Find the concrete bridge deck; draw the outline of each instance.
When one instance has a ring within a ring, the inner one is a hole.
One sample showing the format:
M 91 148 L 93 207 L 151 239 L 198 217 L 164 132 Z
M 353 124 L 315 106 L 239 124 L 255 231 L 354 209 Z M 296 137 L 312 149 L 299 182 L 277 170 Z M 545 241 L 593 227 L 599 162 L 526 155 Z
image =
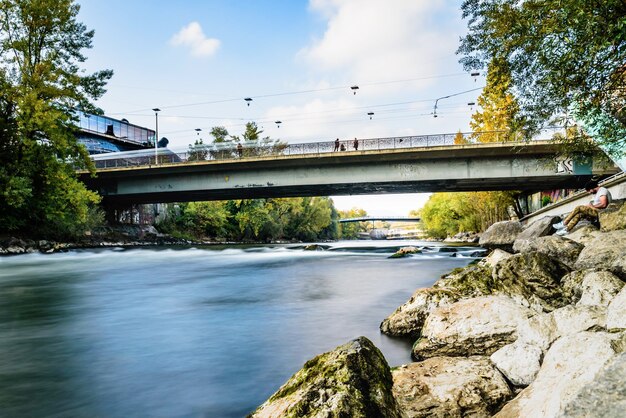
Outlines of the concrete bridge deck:
M 99 192 L 108 203 L 127 204 L 278 197 L 342 195 L 451 191 L 512 190 L 538 190 L 581 187 L 592 175 L 601 173 L 589 165 L 579 165 L 559 158 L 559 146 L 549 141 L 519 142 L 431 146 L 425 147 L 359 150 L 350 152 L 324 152 L 307 154 L 256 156 L 220 160 L 178 161 L 156 165 L 152 164 L 122 167 L 99 168 L 95 179 L 83 174 L 83 179 L 89 187 Z M 618 170 L 602 170 L 602 175 Z

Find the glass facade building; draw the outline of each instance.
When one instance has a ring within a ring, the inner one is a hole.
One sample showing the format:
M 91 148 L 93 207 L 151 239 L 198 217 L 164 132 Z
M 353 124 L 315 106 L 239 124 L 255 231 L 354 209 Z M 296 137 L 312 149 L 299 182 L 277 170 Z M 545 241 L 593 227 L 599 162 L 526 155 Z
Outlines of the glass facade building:
M 130 123 L 124 119 L 120 120 L 115 119 L 105 116 L 86 114 L 80 113 L 78 127 L 79 127 L 78 140 L 86 146 L 90 154 L 95 154 L 111 152 L 135 150 L 154 147 L 155 139 L 155 131 L 151 129 L 138 126 Z

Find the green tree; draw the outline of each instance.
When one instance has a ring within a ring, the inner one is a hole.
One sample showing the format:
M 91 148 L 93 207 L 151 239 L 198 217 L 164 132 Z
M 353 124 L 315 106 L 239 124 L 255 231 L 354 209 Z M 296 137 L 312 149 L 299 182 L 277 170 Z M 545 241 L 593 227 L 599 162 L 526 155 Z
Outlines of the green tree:
M 86 59 L 82 51 L 91 47 L 94 33 L 76 20 L 80 7 L 70 0 L 0 0 L 1 11 L 0 22 L 0 131 L 0 230 L 34 234 L 62 236 L 80 232 L 82 227 L 87 227 L 95 204 L 100 200 L 97 194 L 89 191 L 76 179 L 75 168 L 92 168 L 86 149 L 78 143 L 74 134 L 77 112 L 99 113 L 90 102 L 103 95 L 106 82 L 112 75 L 112 71 L 102 71 L 89 75 L 84 74 L 80 66 Z
M 340 223 L 340 239 L 359 239 L 359 233 L 367 231 L 369 222 L 351 222 L 347 223 Z M 363 209 L 354 207 L 349 210 L 345 211 L 339 211 L 339 215 L 340 219 L 358 218 L 367 216 L 367 212 Z
M 198 235 L 205 237 L 222 238 L 226 238 L 228 233 L 228 226 L 230 215 L 225 202 L 221 201 L 207 201 L 203 202 L 191 202 L 186 205 L 181 221 L 186 229 Z
M 584 123 L 586 129 L 572 143 L 587 144 L 585 133 L 593 135 L 594 139 L 616 158 L 622 157 L 626 148 L 626 21 L 626 3 L 622 0 L 604 0 L 600 1 L 578 0 L 547 1 L 543 0 L 465 0 L 462 5 L 463 17 L 468 19 L 468 33 L 462 40 L 458 52 L 464 56 L 461 60 L 467 70 L 482 69 L 495 58 L 504 60 L 508 65 L 520 107 L 520 116 L 524 118 L 526 128 L 535 132 L 555 118 L 572 112 L 578 121 Z

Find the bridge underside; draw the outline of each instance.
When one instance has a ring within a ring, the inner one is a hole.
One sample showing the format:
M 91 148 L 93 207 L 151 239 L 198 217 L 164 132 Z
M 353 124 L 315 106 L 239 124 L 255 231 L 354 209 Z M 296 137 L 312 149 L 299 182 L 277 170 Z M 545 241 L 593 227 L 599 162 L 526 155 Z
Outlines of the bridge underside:
M 516 190 L 534 191 L 554 189 L 581 188 L 590 179 L 590 175 L 566 177 L 561 176 L 551 177 L 533 177 L 517 178 L 513 182 L 511 178 L 489 179 L 469 179 L 368 183 L 357 184 L 353 183 L 343 183 L 308 185 L 294 185 L 270 187 L 266 186 L 251 187 L 195 190 L 185 190 L 166 192 L 160 191 L 156 192 L 113 194 L 103 193 L 104 200 L 109 203 L 123 205 L 149 203 L 243 199 L 341 195 L 367 195 L 393 193 L 456 192 L 471 191 Z

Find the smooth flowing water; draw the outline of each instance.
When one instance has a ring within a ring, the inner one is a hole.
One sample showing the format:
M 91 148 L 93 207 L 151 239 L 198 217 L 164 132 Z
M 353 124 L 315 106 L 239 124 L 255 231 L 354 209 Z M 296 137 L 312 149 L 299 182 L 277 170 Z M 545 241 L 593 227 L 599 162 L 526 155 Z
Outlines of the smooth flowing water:
M 0 417 L 243 417 L 265 400 L 309 359 L 363 334 L 374 342 L 392 366 L 410 362 L 410 341 L 389 338 L 379 332 L 378 324 L 418 288 L 428 286 L 446 272 L 469 263 L 476 248 L 458 247 L 454 249 L 418 242 L 361 241 L 332 243 L 326 251 L 305 251 L 300 247 L 288 246 L 84 250 L 50 255 L 34 254 L 0 258 Z M 433 246 L 429 252 L 402 259 L 387 258 L 398 248 L 409 244 Z

